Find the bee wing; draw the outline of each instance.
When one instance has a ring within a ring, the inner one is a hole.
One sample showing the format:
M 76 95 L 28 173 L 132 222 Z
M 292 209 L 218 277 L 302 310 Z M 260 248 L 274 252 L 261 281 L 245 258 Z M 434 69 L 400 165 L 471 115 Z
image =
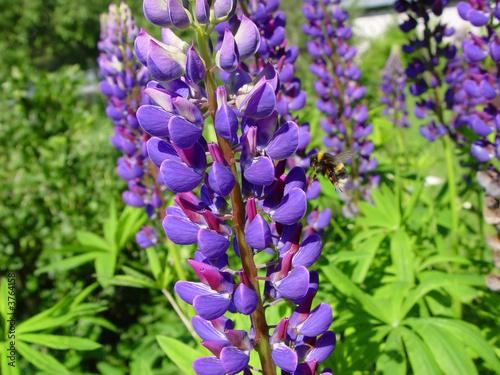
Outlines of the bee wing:
M 333 162 L 338 163 L 342 163 L 355 156 L 359 154 L 360 152 L 360 148 L 356 148 L 356 149 L 347 150 L 338 154 L 334 155 L 333 160 L 334 158 Z

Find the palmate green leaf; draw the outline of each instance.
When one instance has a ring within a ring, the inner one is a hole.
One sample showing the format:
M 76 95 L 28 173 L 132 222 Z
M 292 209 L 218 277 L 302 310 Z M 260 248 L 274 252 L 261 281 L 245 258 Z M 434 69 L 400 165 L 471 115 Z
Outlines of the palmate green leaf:
M 408 293 L 407 297 L 403 304 L 401 319 L 409 312 L 416 303 L 428 293 L 433 290 L 444 287 L 453 287 L 459 285 L 480 286 L 484 286 L 484 276 L 475 274 L 449 274 L 433 271 L 429 271 L 418 274 L 422 281 L 415 289 Z
M 170 337 L 157 335 L 156 338 L 161 348 L 173 363 L 174 362 L 177 366 L 183 373 L 191 375 L 195 375 L 194 371 L 192 368 L 192 364 L 194 360 L 202 355 L 201 353 L 189 346 L 177 340 Z
M 62 260 L 53 262 L 34 271 L 36 275 L 52 271 L 60 272 L 64 272 L 78 267 L 84 264 L 94 260 L 100 256 L 107 255 L 100 252 L 91 252 L 73 256 Z
M 37 330 L 35 329 L 30 331 L 30 327 L 35 326 L 39 323 L 45 324 L 48 322 L 52 323 L 53 318 L 47 319 L 61 311 L 65 308 L 70 305 L 73 300 L 73 296 L 69 295 L 65 296 L 53 306 L 26 320 L 22 322 L 17 325 L 17 333 L 26 332 L 32 332 Z
M 472 360 L 469 356 L 462 342 L 456 340 L 455 337 L 446 330 L 435 325 L 432 326 L 425 323 L 424 319 L 414 318 L 408 318 L 404 322 L 409 325 L 421 336 L 423 340 L 430 349 L 435 360 L 443 372 L 447 374 L 462 375 L 473 375 L 477 374 L 477 370 Z
M 410 283 L 402 281 L 397 281 L 383 285 L 377 288 L 373 297 L 380 307 L 380 308 L 384 310 L 389 319 L 391 326 L 396 326 L 400 323 L 401 307 L 403 300 L 407 293 L 412 287 Z
M 8 364 L 13 362 L 8 357 L 10 354 L 8 350 L 10 347 L 10 341 L 4 342 L 0 341 L 0 353 L 3 353 L 0 357 L 0 373 L 3 375 L 20 375 L 19 366 L 17 362 L 17 357 L 12 366 Z
M 427 318 L 420 319 L 423 323 L 442 328 L 455 337 L 455 340 L 461 341 L 468 346 L 492 368 L 496 373 L 500 374 L 500 362 L 498 357 L 492 347 L 483 336 L 477 327 L 467 322 L 461 320 L 429 317 Z
M 376 366 L 377 374 L 397 375 L 399 374 L 403 375 L 407 374 L 407 364 L 405 352 L 402 344 L 402 340 L 397 330 L 393 330 L 387 338 L 384 345 L 382 354 L 377 358 Z
M 96 247 L 106 251 L 111 251 L 112 247 L 105 239 L 93 233 L 85 231 L 76 231 L 76 235 L 78 242 L 85 246 Z
M 414 284 L 413 257 L 412 246 L 409 238 L 406 232 L 400 228 L 391 234 L 390 246 L 391 256 L 393 265 L 395 268 L 398 280 Z
M 48 347 L 53 349 L 64 350 L 72 349 L 79 350 L 94 350 L 103 346 L 98 343 L 89 339 L 76 337 L 58 335 L 44 334 L 34 334 L 26 333 L 24 334 L 19 334 L 17 338 L 23 341 Z
M 141 227 L 145 223 L 147 219 L 147 215 L 143 209 L 135 208 L 128 205 L 124 210 L 121 215 L 118 223 L 117 234 L 117 241 L 118 249 L 122 249 L 135 235 L 139 231 Z
M 432 354 L 429 348 L 416 333 L 406 327 L 402 326 L 397 328 L 403 340 L 408 358 L 414 375 L 439 375 L 443 374 Z
M 344 274 L 336 267 L 332 263 L 327 266 L 321 268 L 327 279 L 339 290 L 345 295 L 356 299 L 361 305 L 366 312 L 382 322 L 388 323 L 389 319 L 385 313 L 373 299 L 371 296 L 365 293 Z
M 70 371 L 56 359 L 52 356 L 48 354 L 43 354 L 38 351 L 33 349 L 27 344 L 22 341 L 18 340 L 16 343 L 16 348 L 21 356 L 29 362 L 39 369 L 44 371 L 50 374 L 57 375 L 71 375 Z
M 356 246 L 356 252 L 367 253 L 367 256 L 359 260 L 354 269 L 351 279 L 356 283 L 362 283 L 365 279 L 368 272 L 370 268 L 376 253 L 379 248 L 381 243 L 385 237 L 385 234 L 379 234 L 367 239 Z
M 410 199 L 408 203 L 404 204 L 403 216 L 402 218 L 403 222 L 406 222 L 410 216 L 411 216 L 414 211 L 416 206 L 420 199 L 420 197 L 423 191 L 424 183 L 421 179 L 421 178 L 420 174 L 417 179 L 417 188 L 412 193 Z
M 372 256 L 372 254 L 366 252 L 352 251 L 341 251 L 339 252 L 334 254 L 330 257 L 332 262 L 337 262 L 337 263 L 350 261 L 354 260 L 358 261 L 366 257 Z

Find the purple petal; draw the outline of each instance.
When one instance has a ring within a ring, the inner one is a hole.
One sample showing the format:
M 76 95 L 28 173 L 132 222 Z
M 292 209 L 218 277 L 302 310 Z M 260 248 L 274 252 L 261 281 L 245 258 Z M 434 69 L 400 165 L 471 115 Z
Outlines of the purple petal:
M 195 15 L 198 22 L 199 23 L 203 25 L 207 24 L 209 20 L 209 17 L 210 7 L 207 0 L 196 0 L 195 11 Z
M 294 166 L 290 171 L 286 177 L 285 182 L 285 187 L 283 195 L 287 195 L 293 188 L 299 188 L 303 190 L 306 186 L 306 176 L 303 168 L 298 166 Z
M 186 68 L 186 75 L 189 80 L 195 83 L 203 80 L 205 76 L 205 66 L 202 60 L 196 51 L 193 47 L 193 45 L 191 45 L 187 53 Z
M 179 157 L 173 146 L 167 142 L 159 138 L 153 137 L 147 141 L 147 152 L 149 157 L 154 164 L 158 167 L 160 167 L 163 161 L 167 159 L 180 161 Z
M 468 19 L 467 15 L 471 8 L 470 4 L 460 1 L 456 6 L 458 12 L 461 18 L 467 21 Z
M 271 115 L 276 105 L 276 98 L 273 86 L 264 79 L 263 77 L 257 84 L 245 97 L 239 107 L 240 112 L 247 116 L 258 119 L 267 117 Z
M 168 127 L 170 121 L 173 116 L 172 114 L 167 112 L 161 108 L 157 106 L 149 105 L 141 105 L 137 111 L 137 118 L 142 129 L 147 133 L 153 136 L 158 137 L 168 136 L 169 132 Z
M 211 294 L 199 295 L 193 299 L 193 306 L 197 314 L 204 319 L 208 320 L 212 320 L 221 317 L 228 309 L 231 302 L 228 296 L 217 293 Z
M 492 145 L 480 140 L 477 140 L 472 143 L 471 148 L 471 153 L 479 162 L 484 163 L 490 160 L 495 156 L 495 152 Z
M 315 347 L 309 352 L 304 360 L 307 361 L 317 360 L 320 363 L 326 360 L 330 356 L 333 351 L 335 347 L 336 342 L 336 338 L 335 333 L 331 331 L 328 331 L 322 335 L 316 342 Z
M 202 128 L 196 124 L 192 123 L 181 117 L 177 116 L 173 116 L 168 124 L 169 132 L 172 142 L 178 147 L 184 149 L 189 148 L 195 144 L 198 140 L 202 134 Z
M 279 223 L 288 225 L 293 224 L 299 221 L 304 215 L 307 209 L 307 202 L 305 192 L 299 188 L 295 188 L 290 191 L 290 193 L 284 196 L 281 202 L 271 214 L 272 219 Z
M 213 293 L 210 287 L 202 283 L 183 281 L 177 281 L 174 287 L 174 289 L 178 296 L 185 302 L 191 305 L 193 304 L 194 299 L 198 296 L 202 295 L 206 295 L 210 293 Z
M 229 195 L 233 188 L 235 184 L 235 180 L 231 170 L 227 167 L 217 162 L 214 162 L 211 167 L 208 176 L 208 183 L 211 189 L 220 196 L 225 197 Z
M 122 194 L 122 198 L 125 203 L 126 204 L 133 207 L 143 207 L 145 204 L 144 200 L 138 195 L 129 191 L 124 191 Z
M 224 334 L 218 330 L 213 326 L 212 322 L 206 320 L 198 316 L 194 316 L 191 318 L 191 322 L 195 331 L 202 340 L 207 341 L 214 341 L 225 340 L 226 338 Z
M 305 267 L 301 266 L 292 270 L 286 277 L 282 279 L 275 283 L 276 290 L 278 291 L 281 296 L 290 299 L 296 299 L 304 297 L 307 293 L 309 286 L 309 273 Z
M 472 123 L 472 129 L 478 136 L 483 137 L 487 136 L 488 135 L 493 131 L 485 122 L 478 118 L 476 118 Z
M 250 19 L 243 15 L 240 24 L 236 33 L 234 39 L 238 48 L 239 57 L 241 60 L 246 59 L 252 56 L 256 53 L 259 48 L 260 44 L 260 36 L 259 31 L 256 25 Z
M 186 56 L 176 47 L 163 45 L 166 47 L 165 48 L 152 39 L 150 41 L 147 58 L 147 65 L 149 72 L 153 78 L 159 81 L 171 81 L 176 79 L 183 75 L 186 62 Z
M 474 98 L 478 98 L 482 96 L 479 85 L 474 81 L 469 79 L 468 79 L 464 81 L 464 87 L 468 95 Z
M 217 110 L 215 115 L 215 119 L 214 126 L 216 131 L 218 135 L 232 143 L 236 143 L 237 139 L 238 123 L 238 119 L 236 115 L 232 109 L 226 104 L 222 104 Z
M 136 233 L 135 238 L 136 238 L 136 242 L 143 248 L 147 248 L 153 245 L 157 242 L 158 238 L 158 236 L 154 229 L 150 227 L 143 227 L 140 231 Z
M 248 364 L 250 359 L 249 355 L 242 351 L 234 347 L 226 347 L 221 351 L 220 358 L 221 362 L 224 369 L 228 375 L 236 374 L 244 370 Z
M 222 20 L 223 21 L 230 17 L 233 13 L 236 7 L 237 0 L 216 0 L 213 2 L 214 14 L 216 19 L 220 21 Z
M 163 226 L 165 233 L 169 240 L 177 244 L 182 245 L 193 244 L 197 242 L 198 231 L 200 230 L 200 227 L 196 224 L 190 221 L 189 219 L 171 215 L 167 215 L 163 221 Z
M 299 141 L 299 130 L 297 124 L 291 121 L 288 121 L 276 132 L 273 138 L 270 142 L 266 149 L 266 153 L 274 160 L 280 160 L 285 159 L 290 156 L 294 154 L 297 149 Z
M 198 233 L 198 237 L 197 239 L 199 248 L 206 257 L 210 259 L 216 259 L 224 255 L 226 251 L 229 247 L 229 241 L 226 237 L 208 229 L 200 229 Z
M 165 160 L 161 165 L 160 169 L 164 182 L 170 190 L 178 193 L 183 192 L 188 192 L 194 189 L 202 180 L 204 177 L 182 162 L 171 160 Z
M 227 373 L 222 366 L 221 360 L 213 356 L 211 357 L 203 357 L 195 359 L 192 365 L 193 369 L 197 375 L 224 375 Z
M 222 43 L 220 50 L 216 53 L 216 63 L 219 68 L 225 71 L 230 72 L 234 71 L 237 67 L 239 62 L 239 57 L 237 48 L 236 43 L 230 29 L 226 27 Z
M 292 259 L 292 268 L 296 268 L 299 266 L 303 266 L 307 268 L 316 262 L 319 258 L 321 254 L 322 244 L 320 236 L 314 233 L 310 235 L 300 244 L 299 249 Z
M 305 336 L 311 337 L 315 337 L 320 335 L 327 331 L 331 324 L 333 319 L 332 310 L 331 306 L 325 303 L 320 303 L 316 308 L 312 310 L 308 318 L 297 327 L 299 333 Z
M 479 27 L 483 26 L 487 24 L 489 20 L 489 15 L 487 12 L 474 9 L 473 9 L 468 12 L 467 17 L 469 22 L 474 26 Z
M 271 234 L 270 229 L 268 224 L 262 216 L 257 215 L 249 226 L 245 229 L 245 239 L 248 244 L 253 248 L 259 250 L 264 250 L 267 246 L 271 240 Z
M 264 156 L 254 158 L 249 166 L 245 168 L 244 172 L 244 176 L 246 180 L 251 183 L 257 185 L 265 185 L 267 186 L 272 184 L 274 180 L 274 164 L 271 158 Z
M 298 357 L 296 352 L 281 342 L 273 345 L 272 353 L 272 357 L 276 365 L 284 371 L 288 372 L 293 373 L 297 367 L 298 363 Z
M 258 304 L 258 298 L 255 292 L 244 284 L 240 284 L 237 288 L 233 296 L 233 300 L 238 311 L 245 315 L 249 315 L 254 312 Z

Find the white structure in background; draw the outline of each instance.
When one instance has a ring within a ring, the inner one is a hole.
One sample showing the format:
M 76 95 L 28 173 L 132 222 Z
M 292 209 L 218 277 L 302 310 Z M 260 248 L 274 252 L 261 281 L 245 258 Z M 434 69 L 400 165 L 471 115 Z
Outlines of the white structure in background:
M 353 23 L 353 33 L 366 41 L 357 46 L 361 53 L 369 46 L 369 39 L 374 39 L 380 37 L 390 26 L 396 26 L 402 21 L 406 19 L 406 15 L 397 13 L 394 9 L 394 0 L 342 0 L 341 4 L 347 10 L 351 7 L 367 10 L 362 14 L 357 15 Z M 456 2 L 451 2 L 445 8 L 441 17 L 444 23 L 455 28 L 455 30 L 459 30 L 470 24 L 460 18 L 456 9 Z

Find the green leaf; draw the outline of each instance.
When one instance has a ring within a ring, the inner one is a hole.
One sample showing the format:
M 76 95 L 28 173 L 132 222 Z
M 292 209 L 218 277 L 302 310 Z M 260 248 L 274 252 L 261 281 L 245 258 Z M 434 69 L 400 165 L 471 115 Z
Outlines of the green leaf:
M 402 229 L 398 229 L 391 235 L 390 247 L 392 262 L 395 268 L 397 279 L 411 284 L 415 283 L 413 269 L 413 254 L 410 240 L 406 232 Z
M 155 280 L 160 281 L 160 278 L 162 274 L 161 264 L 158 255 L 154 246 L 152 246 L 145 249 L 148 257 L 150 267 L 152 272 L 155 279 Z
M 87 316 L 89 317 L 84 317 L 79 320 L 82 321 L 87 321 L 96 325 L 100 326 L 118 334 L 119 330 L 114 324 L 103 318 L 99 317 Z
M 29 362 L 39 369 L 44 371 L 50 374 L 59 375 L 71 375 L 71 372 L 63 365 L 52 356 L 48 354 L 43 354 L 38 351 L 33 349 L 27 344 L 21 341 L 16 341 L 16 348 L 21 356 L 22 356 Z
M 121 369 L 106 362 L 98 362 L 96 366 L 100 373 L 104 375 L 126 375 L 125 371 Z
M 98 247 L 79 245 L 69 245 L 57 249 L 53 249 L 46 251 L 49 253 L 53 254 L 57 254 L 61 253 L 63 254 L 67 253 L 71 254 L 76 253 L 81 253 L 94 252 L 103 253 L 109 251 Z
M 110 285 L 128 286 L 129 287 L 139 288 L 158 289 L 158 285 L 152 280 L 148 281 L 131 276 L 127 275 L 117 275 L 112 278 L 105 280 Z
M 101 347 L 101 345 L 89 339 L 76 337 L 56 335 L 46 334 L 32 334 L 26 333 L 24 334 L 19 334 L 17 339 L 36 344 L 46 346 L 53 349 L 64 350 L 70 349 L 81 350 L 94 350 Z
M 379 248 L 382 241 L 385 237 L 385 234 L 379 234 L 367 239 L 360 244 L 356 248 L 356 252 L 367 253 L 369 255 L 359 260 L 353 272 L 351 279 L 356 283 L 362 283 L 365 279 L 368 272 L 370 268 L 376 253 Z
M 94 282 L 79 293 L 72 301 L 70 306 L 70 310 L 72 310 L 78 305 L 84 301 L 99 285 L 97 282 Z
M 103 227 L 103 232 L 106 242 L 110 244 L 113 249 L 117 249 L 117 237 L 118 221 L 117 216 L 116 205 L 115 201 L 110 201 L 109 212 L 108 218 L 105 221 Z
M 112 246 L 103 238 L 93 233 L 85 231 L 77 231 L 76 234 L 77 240 L 83 245 L 91 247 L 96 247 L 106 251 L 110 251 L 112 250 Z
M 130 375 L 154 375 L 153 371 L 149 365 L 146 360 L 140 359 L 136 360 L 134 360 L 130 362 Z
M 104 288 L 110 285 L 109 279 L 114 275 L 117 259 L 117 252 L 111 252 L 106 254 L 102 254 L 98 257 L 96 257 L 94 265 L 95 265 L 95 269 L 98 282 Z
M 411 330 L 402 326 L 398 328 L 404 343 L 409 361 L 413 371 L 414 375 L 439 375 L 443 374 L 435 360 L 428 346 L 424 343 L 420 337 Z
M 404 321 L 413 328 L 423 339 L 429 348 L 432 348 L 432 353 L 435 360 L 444 373 L 458 375 L 476 375 L 477 371 L 473 361 L 468 355 L 462 343 L 458 341 L 446 330 L 436 326 L 429 326 L 423 319 L 415 318 L 409 318 Z
M 76 268 L 97 258 L 103 255 L 102 253 L 95 252 L 91 252 L 78 255 L 58 261 L 53 262 L 45 266 L 35 270 L 35 275 L 37 275 L 51 271 L 64 272 Z
M 366 252 L 352 251 L 341 251 L 337 253 L 336 253 L 331 256 L 331 261 L 336 262 L 343 262 L 362 259 L 366 257 L 372 256 L 372 254 Z
M 459 255 L 447 254 L 440 254 L 434 255 L 429 257 L 423 261 L 421 265 L 418 267 L 418 271 L 422 271 L 436 264 L 445 263 L 449 262 L 467 265 L 471 265 L 471 261 L 467 258 Z
M 13 361 L 9 358 L 10 354 L 8 350 L 10 349 L 10 341 L 6 341 L 4 342 L 0 341 L 0 353 L 3 353 L 0 357 L 0 373 L 4 375 L 20 375 L 19 369 L 19 365 L 17 359 Z
M 498 357 L 492 347 L 483 336 L 477 327 L 467 322 L 461 320 L 455 319 L 435 318 L 431 317 L 422 319 L 423 323 L 439 327 L 448 331 L 455 337 L 455 340 L 461 341 L 468 346 L 492 368 L 496 373 L 500 374 L 500 362 Z
M 444 287 L 453 287 L 459 285 L 484 286 L 484 276 L 473 274 L 446 274 L 434 271 L 428 271 L 419 274 L 419 277 L 423 280 L 415 289 L 408 293 L 408 296 L 403 304 L 401 320 L 409 312 L 416 303 L 428 293 L 433 290 Z
M 146 221 L 147 217 L 143 209 L 135 208 L 128 205 L 123 212 L 119 220 L 117 235 L 118 250 L 124 248 L 127 243 L 132 239 Z
M 170 337 L 157 335 L 156 338 L 161 348 L 173 363 L 174 362 L 177 366 L 183 373 L 193 375 L 195 374 L 192 368 L 192 364 L 195 359 L 201 356 L 201 353 L 189 346 L 177 340 Z
M 336 267 L 332 264 L 321 268 L 327 279 L 342 293 L 357 300 L 366 312 L 376 318 L 383 322 L 388 323 L 388 318 L 373 299 L 371 296 L 365 293 L 358 287 L 345 275 Z
M 382 354 L 377 358 L 376 366 L 377 374 L 395 375 L 399 374 L 403 375 L 407 374 L 407 364 L 406 357 L 400 336 L 396 330 L 393 330 L 386 339 Z

